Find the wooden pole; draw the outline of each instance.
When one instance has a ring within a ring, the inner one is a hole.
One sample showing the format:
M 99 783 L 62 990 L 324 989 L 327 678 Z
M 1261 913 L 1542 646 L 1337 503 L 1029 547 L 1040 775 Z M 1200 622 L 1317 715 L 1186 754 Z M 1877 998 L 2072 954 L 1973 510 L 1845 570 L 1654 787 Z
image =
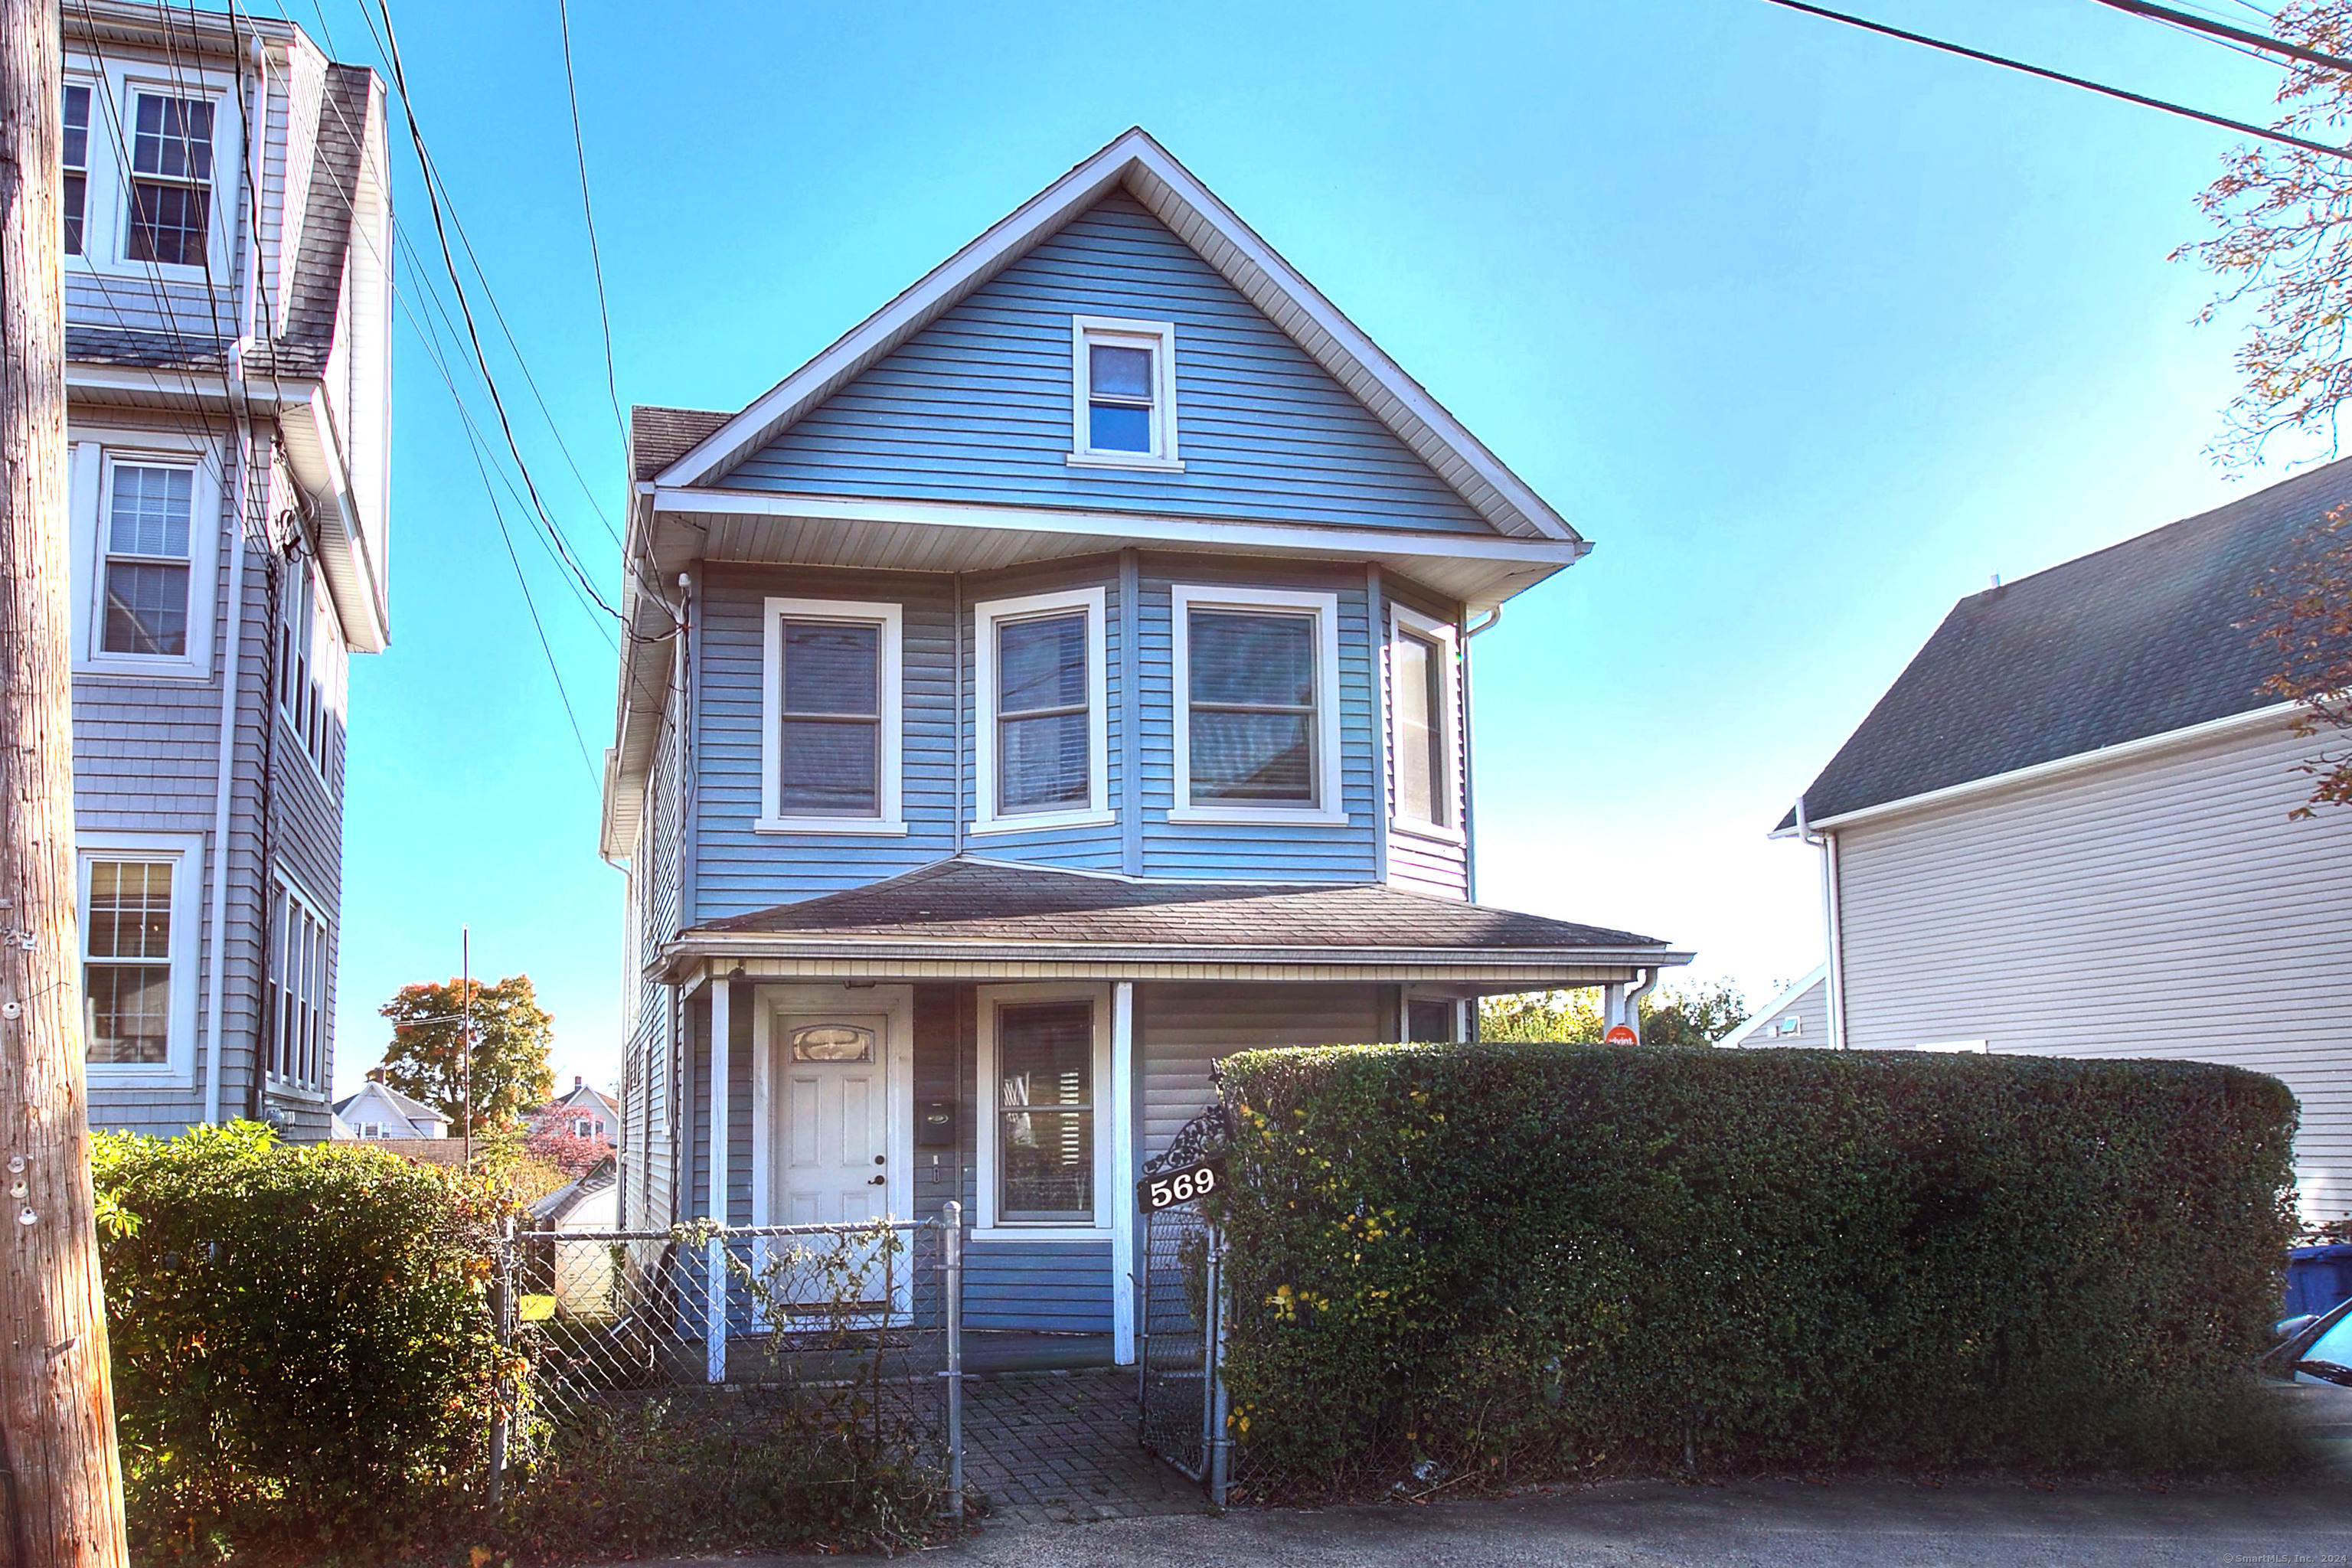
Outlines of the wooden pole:
M 61 52 L 56 0 L 0 0 L 0 1429 L 15 1504 L 15 1559 L 26 1568 L 123 1568 L 127 1558 L 91 1184 L 83 1055 L 71 756 L 61 270 Z

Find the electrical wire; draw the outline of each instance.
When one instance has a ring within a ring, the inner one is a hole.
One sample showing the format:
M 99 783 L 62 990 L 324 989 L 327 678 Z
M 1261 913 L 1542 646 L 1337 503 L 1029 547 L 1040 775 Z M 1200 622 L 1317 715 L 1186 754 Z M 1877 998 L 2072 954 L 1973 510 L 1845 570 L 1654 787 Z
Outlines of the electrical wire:
M 598 300 L 609 396 L 621 447 L 625 456 L 628 444 L 626 424 L 618 397 L 608 305 L 590 193 L 568 22 L 568 0 L 558 0 L 557 5 L 566 84 L 583 215 Z
M 1765 0 L 1771 5 L 1953 55 L 2007 68 L 2194 121 L 2243 135 L 2291 146 L 2317 154 L 2352 161 L 2352 150 L 2337 147 L 2052 69 L 1996 54 L 1966 47 L 1798 0 Z

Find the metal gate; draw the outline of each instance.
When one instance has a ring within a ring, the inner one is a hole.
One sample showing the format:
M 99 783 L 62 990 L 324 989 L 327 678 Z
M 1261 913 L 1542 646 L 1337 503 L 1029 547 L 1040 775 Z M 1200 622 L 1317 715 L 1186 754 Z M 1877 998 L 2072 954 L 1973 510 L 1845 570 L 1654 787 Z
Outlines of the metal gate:
M 1194 1199 L 1143 1213 L 1143 1276 L 1138 1296 L 1139 1428 L 1143 1447 L 1205 1487 L 1212 1503 L 1223 1507 L 1226 1489 L 1226 1412 L 1220 1364 L 1225 1318 L 1222 1237 Z M 1143 1165 L 1145 1187 L 1156 1174 L 1192 1168 L 1223 1149 L 1227 1122 L 1221 1104 L 1186 1124 L 1164 1152 Z

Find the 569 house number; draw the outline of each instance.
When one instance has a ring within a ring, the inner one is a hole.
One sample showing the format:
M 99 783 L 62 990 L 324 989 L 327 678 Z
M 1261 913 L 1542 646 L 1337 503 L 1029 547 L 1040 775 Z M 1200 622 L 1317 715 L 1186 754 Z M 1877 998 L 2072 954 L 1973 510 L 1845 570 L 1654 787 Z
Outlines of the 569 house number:
M 1182 1170 L 1146 1177 L 1137 1183 L 1138 1203 L 1144 1212 L 1152 1213 L 1200 1198 L 1221 1189 L 1225 1180 L 1222 1161 L 1210 1160 Z

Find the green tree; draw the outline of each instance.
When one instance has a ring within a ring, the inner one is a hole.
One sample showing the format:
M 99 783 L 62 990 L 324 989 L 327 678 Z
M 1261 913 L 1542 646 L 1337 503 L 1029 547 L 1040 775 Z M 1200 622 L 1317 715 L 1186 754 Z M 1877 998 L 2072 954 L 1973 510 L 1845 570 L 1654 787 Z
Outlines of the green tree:
M 1482 1040 L 1597 1044 L 1604 1036 L 1597 992 L 1588 989 L 1523 994 L 1483 998 L 1479 1013 L 1479 1037 Z M 1744 1021 L 1749 1013 L 1742 995 L 1727 984 L 1718 983 L 1711 988 L 1663 990 L 1643 997 L 1640 1005 L 1642 1043 L 1655 1046 L 1682 1045 L 1711 1046 Z
M 393 1037 L 383 1058 L 385 1082 L 463 1123 L 467 1108 L 467 1054 L 463 1037 L 469 1019 L 473 1037 L 470 1066 L 471 1124 L 475 1132 L 515 1127 L 527 1110 L 545 1102 L 552 1093 L 553 1075 L 549 1061 L 552 1018 L 538 1005 L 528 976 L 516 974 L 491 984 L 472 981 L 470 1006 L 460 981 L 406 985 L 379 1011 L 393 1023 Z

